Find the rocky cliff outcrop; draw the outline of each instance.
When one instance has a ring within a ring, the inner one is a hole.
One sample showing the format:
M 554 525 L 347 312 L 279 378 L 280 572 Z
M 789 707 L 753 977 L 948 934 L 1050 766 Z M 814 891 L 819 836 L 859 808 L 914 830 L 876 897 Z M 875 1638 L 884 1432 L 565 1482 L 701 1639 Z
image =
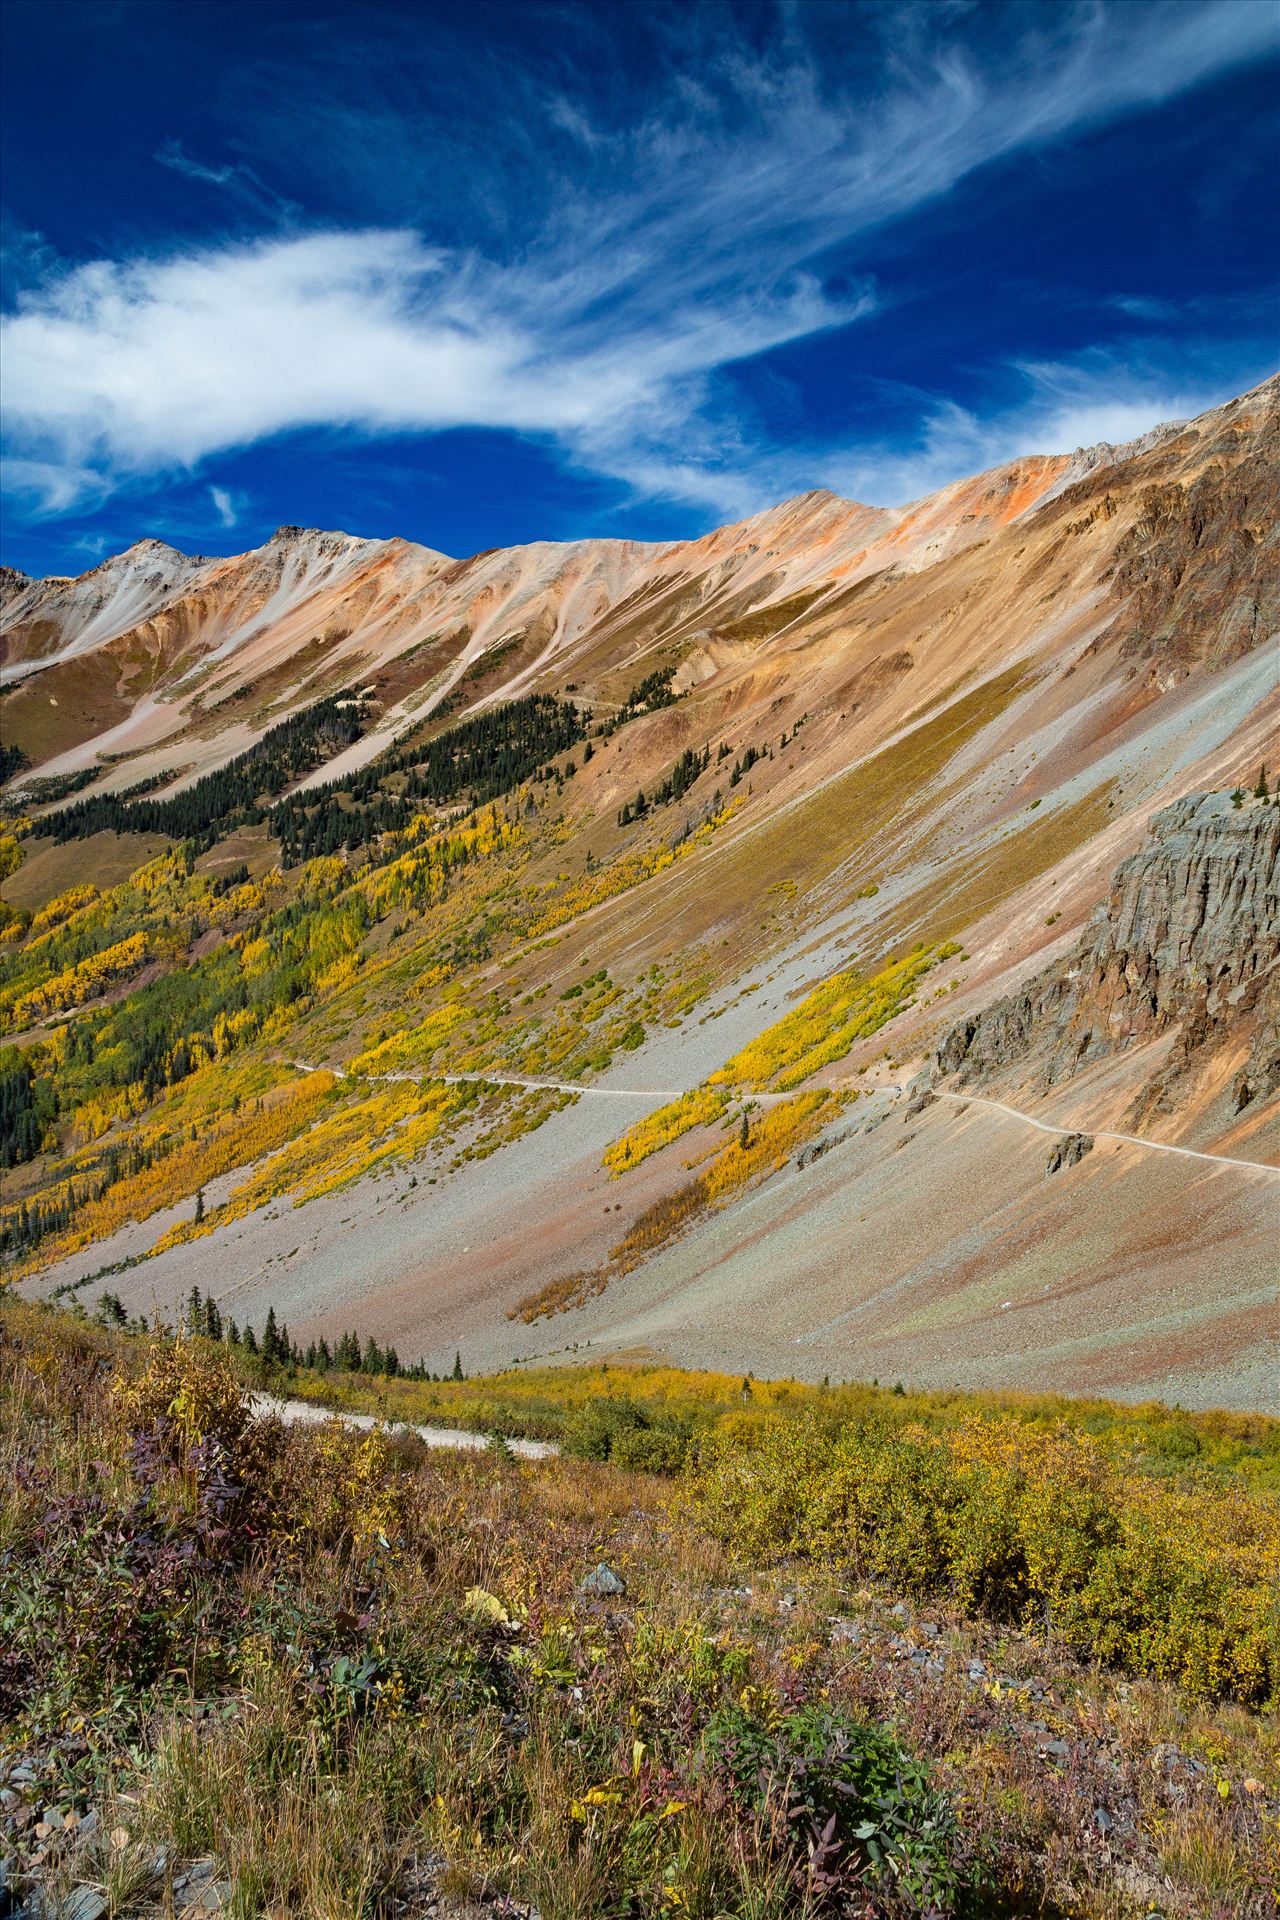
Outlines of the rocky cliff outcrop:
M 1187 796 L 1153 817 L 1148 844 L 1117 868 L 1108 899 L 1094 914 L 1071 952 L 1017 991 L 950 1029 L 935 1057 L 934 1068 L 971 1084 L 1015 1068 L 1045 1088 L 1068 1077 L 1083 1064 L 1178 1028 L 1165 1080 L 1197 1065 L 1208 1047 L 1247 1029 L 1251 1052 L 1234 1091 L 1238 1108 L 1280 1087 L 1280 806 L 1248 799 L 1238 808 L 1225 793 Z

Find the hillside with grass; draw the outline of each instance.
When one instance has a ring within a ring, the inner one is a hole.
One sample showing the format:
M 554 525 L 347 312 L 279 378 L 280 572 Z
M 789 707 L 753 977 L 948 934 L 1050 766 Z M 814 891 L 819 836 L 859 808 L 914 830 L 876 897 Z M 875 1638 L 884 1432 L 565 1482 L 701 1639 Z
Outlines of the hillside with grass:
M 746 1381 L 615 1366 L 482 1382 L 321 1373 L 202 1332 L 117 1328 L 11 1301 L 0 1310 L 0 1793 L 6 1896 L 29 1914 L 187 1914 L 660 1916 L 1050 1916 L 1256 1920 L 1272 1912 L 1280 1860 L 1274 1709 L 1280 1684 L 1280 1426 L 1267 1420 L 1027 1399 L 1015 1403 Z M 331 1396 L 405 1418 L 448 1415 L 557 1435 L 559 1455 L 521 1461 L 500 1436 L 479 1452 L 427 1447 L 406 1427 L 283 1424 L 251 1391 L 290 1396 L 327 1387 Z

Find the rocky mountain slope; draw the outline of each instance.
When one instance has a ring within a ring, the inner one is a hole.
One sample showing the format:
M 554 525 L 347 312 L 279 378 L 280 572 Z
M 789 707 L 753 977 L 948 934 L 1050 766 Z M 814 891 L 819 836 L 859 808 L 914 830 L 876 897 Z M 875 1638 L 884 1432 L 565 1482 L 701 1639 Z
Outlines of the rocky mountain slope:
M 1021 461 L 892 511 L 812 493 L 692 542 L 539 544 L 455 560 L 406 543 L 284 528 L 255 554 L 190 562 L 147 543 L 75 582 L 4 581 L 4 738 L 27 755 L 6 797 L 24 827 L 3 890 L 12 915 L 0 960 L 0 1021 L 61 1101 L 40 1153 L 8 1178 L 26 1285 L 76 1288 L 117 1263 L 131 1309 L 215 1284 L 241 1319 L 275 1307 L 297 1334 L 363 1327 L 436 1364 L 496 1365 L 577 1346 L 633 1345 L 727 1369 L 1069 1387 L 1258 1406 L 1276 1395 L 1275 810 L 1226 797 L 1279 763 L 1276 606 L 1280 382 L 1224 406 L 1123 447 Z M 898 1088 L 941 1052 L 934 1101 L 906 1118 Z M 66 811 L 135 788 L 126 812 Z M 1080 1160 L 1059 1150 L 1074 1132 L 1099 1142 Z
M 571 680 L 599 700 L 617 699 L 641 661 L 678 662 L 685 677 L 750 697 L 762 663 L 803 645 L 824 680 L 836 667 L 909 671 L 983 600 L 1012 604 L 1063 641 L 1062 622 L 1044 617 L 1055 600 L 1088 642 L 1117 648 L 1167 691 L 1199 658 L 1225 665 L 1275 631 L 1277 403 L 1274 382 L 1215 414 L 1126 447 L 1017 461 L 901 509 L 874 509 L 813 492 L 698 540 L 661 546 L 614 540 L 538 544 L 454 560 L 406 542 L 282 527 L 261 550 L 226 559 L 189 558 L 149 539 L 75 580 L 0 579 L 0 676 L 10 686 L 5 733 L 53 776 L 104 763 L 103 786 L 217 767 L 290 710 L 344 686 L 372 683 L 380 712 L 367 748 L 348 757 L 350 767 L 420 722 L 464 685 L 477 703 Z M 879 629 L 903 630 L 907 645 L 875 646 Z M 955 664 L 981 670 L 968 633 Z M 1096 626 L 1077 618 L 1087 604 L 1100 612 Z
M 1024 986 L 952 1028 L 934 1058 L 942 1074 L 958 1072 L 960 1086 L 982 1087 L 994 1081 L 1047 1090 L 1094 1062 L 1169 1034 L 1174 1041 L 1161 1071 L 1137 1095 L 1138 1116 L 1156 1100 L 1169 1107 L 1179 1082 L 1206 1075 L 1218 1053 L 1248 1041 L 1248 1054 L 1230 1086 L 1235 1112 L 1275 1095 L 1280 1078 L 1280 807 L 1254 799 L 1204 793 L 1188 796 L 1153 816 L 1150 841 L 1118 868 L 1109 893 L 1069 952 Z

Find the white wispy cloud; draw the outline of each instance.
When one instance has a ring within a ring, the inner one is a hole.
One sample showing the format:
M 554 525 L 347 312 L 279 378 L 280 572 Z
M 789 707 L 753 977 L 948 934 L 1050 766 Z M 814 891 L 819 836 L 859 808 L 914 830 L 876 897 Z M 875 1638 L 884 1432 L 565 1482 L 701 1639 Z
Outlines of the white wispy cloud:
M 216 185 L 226 185 L 233 179 L 236 170 L 231 164 L 211 166 L 188 156 L 176 138 L 170 138 L 162 143 L 155 155 L 157 163 L 188 178 Z
M 937 44 L 937 10 L 906 7 L 892 14 L 891 56 L 872 87 L 832 92 L 811 49 L 797 43 L 767 59 L 722 51 L 703 72 L 686 63 L 666 100 L 634 125 L 602 127 L 564 95 L 542 102 L 543 123 L 574 146 L 575 165 L 537 164 L 520 112 L 508 113 L 529 179 L 527 229 L 504 208 L 505 245 L 436 244 L 417 228 L 364 226 L 196 246 L 159 256 L 45 268 L 2 321 L 6 411 L 18 489 L 54 514 L 140 476 L 196 468 L 210 457 L 300 428 L 328 427 L 374 434 L 474 426 L 506 429 L 550 441 L 567 461 L 650 492 L 730 512 L 749 510 L 789 467 L 755 439 L 724 382 L 724 368 L 874 311 L 881 293 L 868 279 L 829 286 L 815 262 L 943 193 L 984 164 L 1177 92 L 1274 41 L 1270 8 L 1225 0 L 1175 4 L 1072 6 L 1037 15 L 995 69 L 979 69 L 955 44 Z M 985 424 L 952 407 L 925 405 L 919 445 L 825 466 L 847 474 L 846 489 L 884 499 L 925 473 L 951 478 L 1023 432 L 1110 438 L 1090 424 L 1140 431 L 1156 393 L 1108 399 L 1109 386 L 1053 395 L 1045 369 L 1029 373 L 1034 399 Z M 191 180 L 251 197 L 264 191 L 253 169 L 194 160 L 173 140 L 156 157 Z
M 917 499 L 960 478 L 1009 462 L 1027 453 L 1062 454 L 1104 443 L 1120 445 L 1144 435 L 1156 426 L 1191 417 L 1228 397 L 1220 381 L 1193 367 L 1176 371 L 1136 359 L 1134 353 L 1097 349 L 1068 360 L 1022 364 L 1009 369 L 1017 393 L 1009 404 L 983 416 L 946 399 L 926 403 L 916 433 L 904 444 L 863 446 L 855 455 L 838 455 L 821 463 L 822 482 L 837 491 L 877 504 L 894 504 Z
M 170 137 L 161 143 L 154 156 L 158 164 L 192 181 L 222 189 L 252 212 L 275 221 L 285 220 L 299 211 L 295 204 L 268 189 L 254 169 L 241 162 L 209 163 L 189 155 L 176 137 Z
M 209 489 L 210 497 L 220 525 L 225 528 L 230 528 L 237 523 L 238 513 L 230 493 L 226 489 L 212 484 Z

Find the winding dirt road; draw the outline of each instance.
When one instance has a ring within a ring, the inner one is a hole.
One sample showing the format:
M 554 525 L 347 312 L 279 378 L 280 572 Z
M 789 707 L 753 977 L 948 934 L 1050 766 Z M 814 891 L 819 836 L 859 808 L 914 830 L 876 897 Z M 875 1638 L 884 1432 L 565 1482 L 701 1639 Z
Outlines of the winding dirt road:
M 1107 1140 L 1129 1144 L 1157 1152 L 1169 1153 L 1219 1166 L 1227 1166 L 1266 1174 L 1280 1179 L 1280 1166 L 1193 1149 L 1112 1130 L 1096 1130 L 1090 1136 L 1096 1140 Z M 993 1110 L 1049 1134 L 1063 1136 L 1087 1132 L 1084 1127 L 1066 1128 L 1042 1121 L 1003 1103 L 980 1096 L 936 1089 L 936 1097 L 964 1104 L 973 1104 Z
M 453 1085 L 482 1084 L 530 1090 L 556 1091 L 588 1097 L 654 1101 L 669 1101 L 683 1098 L 691 1089 L 652 1088 L 640 1089 L 566 1082 L 528 1076 L 501 1075 L 485 1071 L 466 1073 L 415 1073 L 400 1071 L 360 1076 L 367 1079 L 418 1084 L 435 1081 Z M 740 1099 L 745 1103 L 770 1103 L 791 1098 L 790 1094 L 771 1092 L 732 1094 L 730 1099 Z M 305 1073 L 329 1072 L 339 1079 L 349 1078 L 345 1070 L 336 1066 L 320 1066 L 294 1060 L 288 1063 Z
M 1086 1134 L 1095 1140 L 1108 1140 L 1132 1145 L 1152 1151 L 1173 1154 L 1218 1166 L 1227 1166 L 1280 1178 L 1280 1166 L 1197 1150 L 1126 1133 L 1103 1129 L 1091 1130 L 1086 1125 L 1064 1126 L 1044 1121 L 1004 1103 L 979 1095 L 942 1089 L 931 1089 L 933 1097 L 963 1106 L 977 1106 L 996 1112 L 1049 1135 L 1064 1137 Z M 906 1091 L 901 1085 L 882 1083 L 868 1091 L 886 1092 L 897 1098 Z
M 489 1436 L 468 1430 L 414 1424 L 328 1407 L 307 1401 L 288 1399 L 264 1393 L 250 1395 L 250 1408 L 254 1415 L 279 1418 L 286 1424 L 316 1425 L 334 1421 L 363 1432 L 384 1426 L 392 1433 L 411 1433 L 430 1447 L 469 1451 L 485 1451 L 492 1444 Z M 525 1459 L 542 1459 L 557 1456 L 561 1450 L 555 1443 L 512 1437 L 506 1443 L 513 1453 Z
M 1280 1166 L 1197 1150 L 1117 1131 L 1053 1124 L 1007 1104 L 980 1095 L 932 1088 L 933 1097 L 961 1105 L 985 1108 L 1052 1136 L 1067 1137 L 1087 1133 L 1095 1140 L 1108 1140 L 1158 1152 L 1172 1154 L 1213 1165 L 1240 1169 L 1280 1179 Z M 588 1097 L 654 1101 L 676 1100 L 697 1089 L 637 1089 L 562 1082 L 542 1078 L 477 1072 L 468 1074 L 413 1074 L 405 1071 L 363 1076 L 372 1079 L 415 1083 L 435 1079 L 454 1086 L 476 1082 L 490 1085 L 564 1092 Z M 793 1097 L 790 1093 L 758 1092 L 732 1095 L 745 1103 L 767 1104 Z M 907 1090 L 899 1084 L 883 1082 L 859 1089 L 842 1089 L 866 1094 L 883 1093 L 898 1098 Z M 342 1080 L 349 1076 L 338 1066 L 322 1067 L 296 1060 L 289 1063 L 302 1072 L 330 1072 Z

